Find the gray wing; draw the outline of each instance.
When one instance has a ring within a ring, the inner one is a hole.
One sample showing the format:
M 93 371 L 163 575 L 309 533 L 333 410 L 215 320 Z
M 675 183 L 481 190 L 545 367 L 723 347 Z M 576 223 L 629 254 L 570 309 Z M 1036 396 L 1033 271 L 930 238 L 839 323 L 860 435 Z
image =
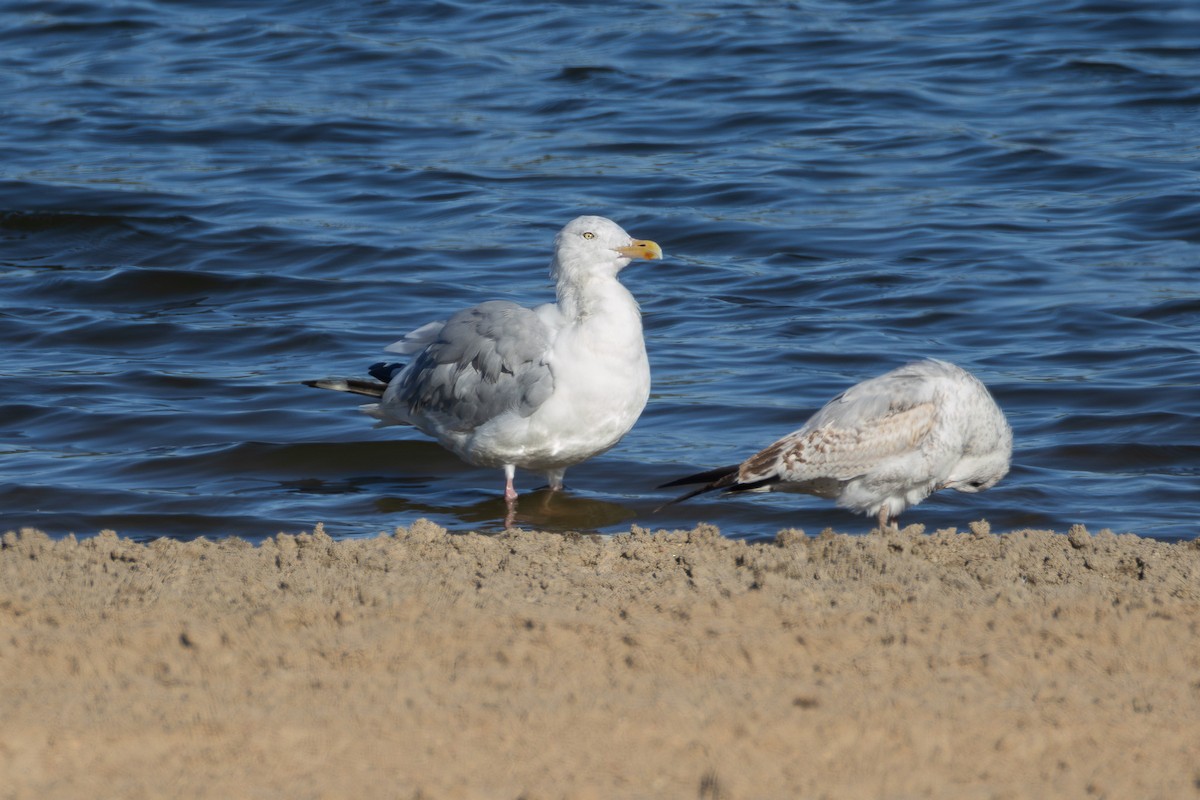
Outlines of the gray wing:
M 803 427 L 776 442 L 743 463 L 739 472 L 739 481 L 745 483 L 772 479 L 795 483 L 850 480 L 866 473 L 888 459 L 904 456 L 917 452 L 938 421 L 938 405 L 933 377 L 920 367 L 930 362 L 919 362 L 856 385 L 832 400 L 810 418 Z
M 527 417 L 553 393 L 554 379 L 546 361 L 551 344 L 549 331 L 532 310 L 507 301 L 489 301 L 451 316 L 437 333 L 436 337 L 393 382 L 384 399 L 385 405 L 400 406 L 412 422 L 422 417 L 447 430 L 469 431 L 508 411 Z

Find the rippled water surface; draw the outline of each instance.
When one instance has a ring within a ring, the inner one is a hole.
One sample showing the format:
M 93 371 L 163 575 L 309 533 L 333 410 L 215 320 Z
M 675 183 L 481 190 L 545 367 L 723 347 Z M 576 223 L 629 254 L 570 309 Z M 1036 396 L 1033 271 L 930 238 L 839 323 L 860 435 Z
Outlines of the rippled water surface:
M 520 500 L 520 525 L 608 531 L 715 523 L 729 536 L 766 537 L 787 526 L 867 531 L 872 523 L 812 497 L 780 496 L 699 499 L 654 515 L 666 479 L 739 460 L 795 427 L 838 390 L 918 356 L 942 356 L 973 371 L 990 386 L 1015 428 L 1014 470 L 996 489 L 976 495 L 939 493 L 901 518 L 939 528 L 986 517 L 995 528 L 1083 524 L 1163 538 L 1194 538 L 1200 530 L 1200 5 L 1190 0 L 1004 0 L 539 2 L 33 2 L 0 2 L 0 450 L 4 528 L 33 525 L 52 533 L 258 537 L 325 524 L 332 536 L 366 535 L 426 517 L 458 530 L 500 526 L 502 474 L 464 465 L 413 431 L 373 429 L 351 396 L 308 390 L 298 380 L 361 373 L 403 332 L 491 297 L 537 304 L 554 296 L 545 270 L 555 230 L 578 213 L 601 213 L 665 248 L 667 260 L 629 268 L 622 277 L 642 303 L 655 384 L 643 419 L 618 447 L 568 472 L 568 495 L 529 492 Z M 542 478 L 522 472 L 518 488 L 533 490 Z

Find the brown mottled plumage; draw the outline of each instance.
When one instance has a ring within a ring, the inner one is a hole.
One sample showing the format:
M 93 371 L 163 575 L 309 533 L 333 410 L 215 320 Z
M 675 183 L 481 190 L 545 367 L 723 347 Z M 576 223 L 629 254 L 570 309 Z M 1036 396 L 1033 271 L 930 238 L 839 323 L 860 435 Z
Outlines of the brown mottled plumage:
M 876 515 L 881 529 L 889 527 L 903 510 L 942 488 L 974 493 L 992 487 L 1009 471 L 1013 436 L 1005 417 L 981 382 L 957 366 L 938 360 L 917 361 L 855 385 L 829 402 L 801 427 L 741 463 L 666 483 L 663 487 L 700 483 L 705 485 L 670 502 L 678 502 L 709 491 L 778 491 L 804 493 L 836 500 L 839 506 L 865 514 Z

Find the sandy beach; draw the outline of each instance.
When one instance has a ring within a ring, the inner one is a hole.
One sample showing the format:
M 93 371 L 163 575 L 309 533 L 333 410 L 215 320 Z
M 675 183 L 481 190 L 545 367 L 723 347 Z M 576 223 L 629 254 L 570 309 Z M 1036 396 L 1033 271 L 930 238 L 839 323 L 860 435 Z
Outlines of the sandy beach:
M 613 537 L 511 531 L 500 536 L 455 535 L 424 521 L 376 538 L 335 542 L 320 530 L 252 545 L 241 540 L 135 543 L 109 532 L 81 540 L 54 540 L 33 530 L 4 534 L 0 556 L 0 795 L 4 798 L 152 797 L 421 798 L 851 798 L 1200 797 L 1200 547 L 1085 530 L 993 532 L 981 521 L 967 530 L 858 536 L 782 531 L 773 543 L 745 544 L 704 526 L 685 532 L 633 530 Z

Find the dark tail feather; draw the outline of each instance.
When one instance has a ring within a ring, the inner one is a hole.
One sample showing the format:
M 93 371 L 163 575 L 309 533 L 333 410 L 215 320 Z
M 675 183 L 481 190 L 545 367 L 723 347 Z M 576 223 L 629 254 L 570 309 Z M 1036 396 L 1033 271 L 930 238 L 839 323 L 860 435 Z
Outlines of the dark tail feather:
M 740 463 L 728 466 L 722 467 L 695 474 L 659 485 L 657 488 L 663 488 L 700 483 L 705 485 L 666 502 L 654 510 L 657 512 L 666 507 L 686 500 L 701 494 L 733 486 L 737 481 Z
M 740 463 L 708 470 L 661 484 L 656 488 L 666 488 L 700 483 L 713 484 L 710 488 L 706 486 L 705 490 L 721 488 L 715 484 L 736 473 L 740 467 Z M 734 481 L 730 480 L 722 485 L 728 485 Z
M 324 379 L 318 380 L 301 381 L 305 385 L 316 388 L 352 393 L 380 399 L 387 387 L 387 383 L 357 379 Z

